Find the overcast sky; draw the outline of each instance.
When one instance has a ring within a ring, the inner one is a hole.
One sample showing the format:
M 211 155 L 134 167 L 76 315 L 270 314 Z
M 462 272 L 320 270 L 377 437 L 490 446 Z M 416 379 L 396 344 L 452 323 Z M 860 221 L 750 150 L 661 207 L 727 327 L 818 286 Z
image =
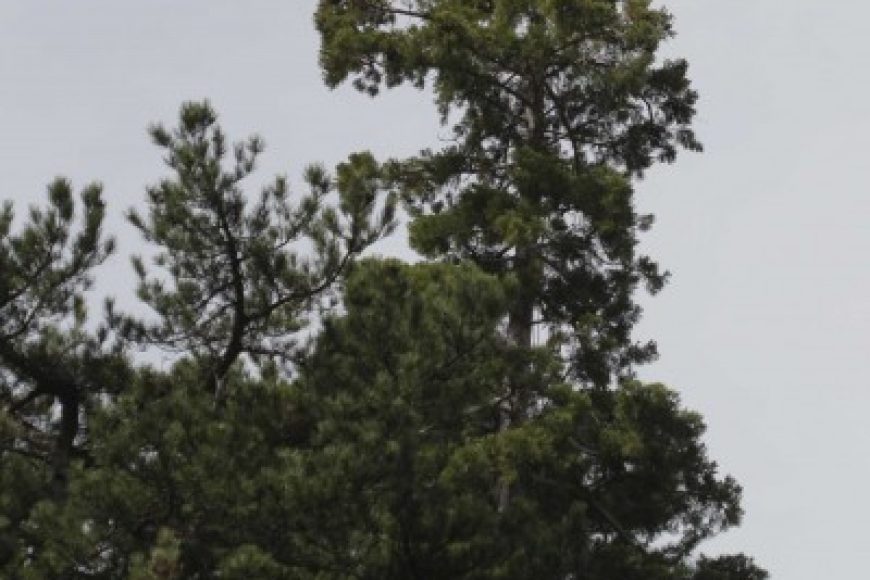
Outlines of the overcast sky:
M 642 371 L 645 379 L 665 382 L 683 393 L 685 403 L 707 417 L 710 454 L 745 486 L 745 525 L 707 545 L 707 551 L 747 551 L 779 579 L 859 578 L 866 568 L 865 522 L 870 519 L 868 389 L 870 297 L 870 198 L 867 194 L 867 98 L 870 81 L 866 41 L 870 4 L 859 0 L 670 0 L 679 34 L 666 53 L 686 57 L 701 98 L 697 128 L 707 150 L 703 155 L 686 155 L 637 184 L 639 205 L 659 218 L 643 247 L 673 273 L 672 284 L 648 304 L 640 334 L 658 340 L 662 359 Z M 120 256 L 104 270 L 100 283 L 122 297 L 130 291 L 127 253 L 138 251 L 139 239 L 123 224 L 122 211 L 141 200 L 145 186 L 164 174 L 159 153 L 148 141 L 144 129 L 153 120 L 172 124 L 181 101 L 209 97 L 232 137 L 260 133 L 268 143 L 260 176 L 282 173 L 297 177 L 307 162 L 322 161 L 331 165 L 354 150 L 371 149 L 379 156 L 411 154 L 436 140 L 439 130 L 429 95 L 404 89 L 372 101 L 347 89 L 331 92 L 322 86 L 316 60 L 317 40 L 311 22 L 314 0 L 77 0 L 0 0 L 0 200 L 11 199 L 21 207 L 44 198 L 44 186 L 55 175 L 67 175 L 79 186 L 92 179 L 104 182 L 111 226 L 121 240 Z M 400 238 L 383 251 L 402 252 Z

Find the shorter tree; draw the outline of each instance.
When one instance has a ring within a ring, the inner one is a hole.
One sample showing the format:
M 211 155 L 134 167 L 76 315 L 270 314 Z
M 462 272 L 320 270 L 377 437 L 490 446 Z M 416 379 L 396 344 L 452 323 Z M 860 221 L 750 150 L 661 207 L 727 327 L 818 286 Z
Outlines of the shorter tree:
M 362 578 L 483 578 L 687 579 L 692 577 L 691 555 L 702 540 L 739 522 L 740 487 L 729 477 L 720 478 L 701 440 L 705 427 L 699 415 L 681 408 L 677 394 L 663 386 L 626 382 L 611 390 L 581 391 L 563 381 L 564 364 L 545 348 L 527 350 L 516 346 L 498 332 L 511 295 L 495 278 L 468 266 L 418 265 L 368 261 L 353 269 L 345 293 L 346 315 L 328 320 L 298 384 L 303 407 L 314 422 L 308 457 L 312 500 L 302 501 L 317 519 L 306 524 L 324 557 L 322 569 L 352 570 Z M 498 428 L 503 383 L 519 379 L 535 391 L 539 412 L 506 430 Z M 702 561 L 698 574 L 725 569 L 730 579 L 764 578 L 747 558 Z M 520 491 L 507 507 L 499 505 L 496 483 L 505 480 Z
M 33 577 L 122 577 L 158 543 L 175 533 L 182 542 L 181 563 L 185 575 L 218 568 L 223 558 L 249 541 L 256 543 L 280 520 L 259 521 L 250 505 L 269 487 L 269 478 L 258 479 L 293 439 L 281 370 L 297 357 L 295 338 L 309 315 L 331 292 L 343 269 L 369 244 L 392 229 L 393 199 L 380 199 L 379 168 L 368 154 L 357 154 L 339 166 L 334 180 L 316 165 L 305 173 L 312 192 L 291 205 L 286 178 L 276 178 L 250 207 L 241 188 L 263 146 L 257 137 L 235 146 L 230 164 L 225 139 L 208 102 L 183 105 L 177 130 L 154 126 L 150 132 L 174 174 L 148 190 L 146 218 L 131 211 L 130 220 L 156 248 L 156 275 L 149 274 L 140 257 L 133 260 L 140 281 L 139 296 L 158 316 L 144 321 L 119 312 L 108 302 L 108 325 L 93 336 L 85 331 L 84 293 L 90 286 L 90 271 L 109 256 L 113 243 L 101 241 L 100 230 L 104 212 L 98 185 L 83 192 L 84 223 L 78 236 L 70 233 L 75 210 L 69 185 L 60 179 L 50 187 L 50 208 L 32 210 L 30 222 L 14 235 L 11 206 L 0 214 L 0 453 L 0 553 L 4 573 L 16 578 L 26 572 Z M 179 364 L 167 373 L 127 363 L 126 353 L 134 345 L 167 349 L 178 355 Z M 110 349 L 106 340 L 112 330 L 118 331 Z M 249 522 L 238 531 L 235 519 Z

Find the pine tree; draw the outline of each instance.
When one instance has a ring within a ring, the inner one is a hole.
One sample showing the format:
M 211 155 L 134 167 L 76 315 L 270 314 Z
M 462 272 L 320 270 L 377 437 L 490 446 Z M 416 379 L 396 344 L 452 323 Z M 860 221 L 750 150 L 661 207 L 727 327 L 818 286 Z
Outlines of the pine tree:
M 87 331 L 84 294 L 91 284 L 91 273 L 113 252 L 114 242 L 101 236 L 104 208 L 99 184 L 88 185 L 81 191 L 81 226 L 75 229 L 76 205 L 70 182 L 59 177 L 49 185 L 47 207 L 31 206 L 27 221 L 16 228 L 12 204 L 6 203 L 0 212 L 0 466 L 0 562 L 11 558 L 28 542 L 21 526 L 42 501 L 63 501 L 68 493 L 72 461 L 88 460 L 87 412 L 104 396 L 110 396 L 128 373 L 126 362 L 118 353 L 105 348 L 102 335 L 96 336 Z
M 508 341 L 497 331 L 510 305 L 510 289 L 470 265 L 419 264 L 367 261 L 356 267 L 346 285 L 346 315 L 328 320 L 297 386 L 300 406 L 313 423 L 304 472 L 314 474 L 309 499 L 299 501 L 318 515 L 308 525 L 325 569 L 354 570 L 360 577 L 450 579 L 535 578 L 605 580 L 614 578 L 687 580 L 717 577 L 746 580 L 767 577 L 744 556 L 702 561 L 696 571 L 690 555 L 702 540 L 740 520 L 739 487 L 731 478 L 720 479 L 702 441 L 704 426 L 700 416 L 681 407 L 677 394 L 662 385 L 628 382 L 618 389 L 583 391 L 562 379 L 562 362 L 545 347 L 527 351 Z M 540 393 L 538 412 L 507 430 L 499 429 L 501 384 L 519 378 Z M 496 484 L 507 479 L 516 492 L 507 506 L 500 507 Z
M 278 362 L 292 361 L 295 335 L 304 326 L 306 314 L 329 292 L 349 261 L 371 243 L 391 230 L 394 201 L 388 198 L 376 223 L 371 222 L 380 190 L 379 169 L 369 154 L 356 154 L 338 167 L 338 179 L 332 179 L 321 166 L 311 165 L 304 174 L 311 191 L 294 205 L 290 203 L 287 179 L 281 175 L 263 189 L 256 204 L 249 209 L 242 182 L 253 172 L 264 142 L 256 136 L 234 146 L 232 164 L 226 167 L 228 145 L 208 102 L 183 104 L 178 129 L 171 131 L 156 125 L 149 131 L 156 144 L 166 151 L 166 162 L 176 175 L 147 190 L 149 212 L 147 221 L 133 210 L 128 219 L 160 250 L 154 262 L 166 276 L 149 277 L 141 258 L 132 260 L 140 280 L 139 297 L 159 315 L 152 325 L 124 317 L 113 318 L 113 323 L 131 340 L 173 350 L 195 358 L 204 370 L 209 387 L 218 397 L 226 374 L 241 357 Z M 336 192 L 340 197 L 339 208 L 324 204 L 326 197 Z M 299 248 L 306 241 L 312 250 L 309 256 L 300 253 Z
M 356 154 L 338 167 L 336 179 L 315 165 L 305 173 L 312 193 L 292 204 L 285 178 L 279 177 L 250 205 L 241 182 L 252 173 L 263 143 L 256 137 L 234 147 L 232 163 L 215 112 L 205 102 L 183 104 L 177 129 L 151 128 L 152 139 L 164 150 L 172 174 L 147 191 L 147 218 L 131 211 L 130 220 L 157 248 L 152 275 L 139 257 L 133 259 L 141 299 L 157 316 L 145 321 L 118 311 L 110 300 L 106 320 L 94 337 L 85 330 L 84 292 L 90 287 L 90 272 L 110 255 L 113 242 L 100 240 L 104 209 L 98 185 L 83 191 L 84 225 L 74 238 L 70 232 L 74 209 L 69 184 L 60 179 L 49 188 L 50 209 L 34 209 L 20 233 L 12 233 L 12 210 L 7 205 L 0 216 L 0 380 L 2 411 L 0 482 L 0 572 L 8 577 L 183 577 L 269 569 L 271 560 L 293 549 L 292 541 L 278 531 L 288 520 L 288 509 L 305 510 L 288 493 L 283 477 L 297 474 L 291 451 L 303 430 L 285 378 L 305 343 L 297 344 L 307 318 L 326 302 L 345 268 L 372 242 L 391 230 L 394 201 L 382 196 L 380 169 L 368 154 Z M 166 373 L 128 362 L 134 347 L 161 348 L 176 354 L 178 362 Z
M 588 396 L 594 415 L 574 417 L 580 446 L 568 452 L 596 465 L 593 476 L 551 478 L 573 492 L 575 501 L 598 516 L 567 533 L 578 542 L 577 551 L 601 555 L 560 573 L 544 573 L 543 577 L 680 577 L 693 549 L 707 536 L 739 522 L 739 487 L 729 478 L 719 479 L 698 440 L 701 424 L 680 414 L 670 393 L 662 387 L 643 387 L 630 380 L 635 366 L 655 358 L 655 344 L 636 344 L 630 334 L 641 312 L 633 297 L 641 284 L 656 293 L 667 278 L 650 258 L 637 253 L 638 236 L 653 220 L 635 211 L 632 180 L 657 162 L 673 162 L 679 148 L 701 150 L 691 127 L 697 97 L 687 78 L 685 60 L 662 61 L 656 56 L 660 43 L 672 34 L 670 15 L 647 0 L 410 0 L 321 0 L 316 21 L 322 36 L 321 61 L 327 85 L 335 86 L 350 78 L 356 88 L 375 96 L 383 86 L 431 84 L 443 122 L 453 128 L 453 142 L 444 148 L 391 164 L 392 175 L 411 212 L 411 245 L 429 259 L 472 263 L 510 283 L 505 336 L 516 349 L 533 351 L 540 342 L 563 360 L 565 375 L 576 396 Z M 563 403 L 551 384 L 529 381 L 527 373 L 504 377 L 498 433 L 505 437 L 533 428 Z M 540 491 L 540 482 L 519 482 L 505 473 L 496 485 L 498 510 L 505 517 Z M 613 425 L 616 433 L 631 433 L 613 462 L 605 461 L 607 445 L 589 433 L 589 421 Z M 693 458 L 669 465 L 668 440 L 678 449 L 694 449 Z M 631 445 L 649 461 L 647 475 L 640 478 Z M 631 430 L 618 427 L 626 415 L 633 417 Z M 677 430 L 665 437 L 659 420 Z M 677 540 L 665 548 L 655 546 L 669 536 Z M 560 508 L 572 506 L 570 493 Z M 631 488 L 636 499 L 621 495 Z M 657 504 L 665 496 L 677 502 Z
M 534 327 L 563 344 L 576 379 L 600 387 L 654 356 L 654 346 L 633 344 L 629 332 L 640 314 L 632 296 L 640 283 L 657 292 L 665 278 L 649 258 L 636 255 L 637 233 L 649 227 L 652 218 L 635 213 L 629 175 L 641 173 L 655 161 L 673 161 L 678 147 L 701 149 L 690 127 L 696 98 L 685 75 L 685 61 L 656 62 L 656 49 L 671 32 L 670 16 L 645 1 L 581 0 L 555 2 L 530 0 L 438 1 L 324 0 L 316 18 L 323 37 L 321 59 L 327 84 L 334 86 L 350 76 L 358 88 L 375 94 L 381 86 L 410 82 L 420 87 L 430 78 L 443 121 L 453 127 L 454 143 L 400 164 L 397 177 L 412 208 L 411 244 L 426 257 L 469 259 L 488 272 L 513 275 L 520 281 L 510 316 L 510 334 L 519 345 L 531 345 Z

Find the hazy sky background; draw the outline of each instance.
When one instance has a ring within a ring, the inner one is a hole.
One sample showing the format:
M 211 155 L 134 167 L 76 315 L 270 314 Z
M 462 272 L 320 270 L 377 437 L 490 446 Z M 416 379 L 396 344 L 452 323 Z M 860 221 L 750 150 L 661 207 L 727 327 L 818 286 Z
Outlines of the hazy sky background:
M 710 454 L 745 486 L 745 525 L 706 546 L 707 551 L 747 551 L 779 579 L 859 578 L 866 570 L 870 438 L 867 329 L 870 324 L 870 235 L 866 161 L 870 128 L 866 113 L 870 74 L 867 43 L 870 3 L 857 0 L 670 0 L 679 36 L 667 46 L 667 53 L 686 57 L 701 98 L 697 129 L 708 151 L 681 157 L 675 165 L 657 169 L 637 186 L 640 207 L 657 215 L 657 228 L 644 240 L 644 248 L 673 273 L 672 284 L 649 304 L 639 335 L 658 339 L 662 360 L 642 371 L 643 378 L 665 382 L 682 391 L 685 403 L 707 417 Z M 142 199 L 145 186 L 165 174 L 159 155 L 144 130 L 153 120 L 172 124 L 181 101 L 208 97 L 216 107 L 230 136 L 264 135 L 268 148 L 261 164 L 261 180 L 277 172 L 297 177 L 306 163 L 320 161 L 332 165 L 354 150 L 371 149 L 379 156 L 410 154 L 435 141 L 439 130 L 429 94 L 403 90 L 372 100 L 345 88 L 331 93 L 321 85 L 317 63 L 317 38 L 310 22 L 315 0 L 77 0 L 0 0 L 0 200 L 13 199 L 20 209 L 44 198 L 44 184 L 61 173 L 80 185 L 91 180 L 103 181 L 110 212 L 109 226 L 121 239 L 119 255 L 101 273 L 100 285 L 129 297 L 131 272 L 125 255 L 139 250 L 140 239 L 123 223 L 122 212 Z M 401 253 L 400 238 L 384 250 Z

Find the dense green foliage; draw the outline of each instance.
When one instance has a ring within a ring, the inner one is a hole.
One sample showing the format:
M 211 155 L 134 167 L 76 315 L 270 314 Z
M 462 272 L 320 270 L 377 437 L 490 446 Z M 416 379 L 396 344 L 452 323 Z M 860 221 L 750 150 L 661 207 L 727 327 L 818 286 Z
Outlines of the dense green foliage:
M 69 183 L 58 179 L 49 188 L 49 204 L 16 223 L 9 203 L 0 212 L 0 577 L 29 579 L 78 578 L 157 580 L 185 578 L 346 579 L 762 580 L 768 576 L 746 556 L 695 557 L 701 541 L 740 522 L 740 487 L 706 456 L 701 416 L 682 407 L 674 390 L 633 380 L 633 367 L 655 355 L 654 345 L 635 344 L 630 333 L 640 313 L 633 296 L 640 283 L 659 290 L 665 279 L 652 261 L 636 252 L 639 234 L 651 221 L 634 210 L 632 179 L 657 161 L 673 161 L 678 146 L 699 149 L 690 127 L 695 99 L 682 61 L 658 63 L 656 48 L 671 32 L 668 14 L 641 0 L 322 0 L 317 15 L 326 83 L 334 85 L 349 77 L 371 95 L 384 85 L 433 83 L 444 121 L 453 125 L 456 140 L 443 150 L 379 164 L 369 153 L 353 154 L 330 175 L 317 165 L 304 172 L 309 193 L 294 197 L 281 176 L 250 197 L 243 188 L 264 145 L 257 137 L 229 147 L 209 103 L 185 103 L 176 129 L 153 126 L 151 133 L 171 172 L 146 192 L 146 211 L 127 215 L 148 244 L 149 260 L 133 257 L 140 301 L 152 311 L 145 319 L 121 311 L 109 300 L 102 321 L 89 320 L 84 306 L 92 275 L 114 250 L 101 231 L 104 209 L 98 185 L 85 188 L 77 211 Z M 411 243 L 429 261 L 413 265 L 359 255 L 391 231 L 400 196 L 411 214 Z M 156 348 L 176 356 L 170 369 L 155 369 L 138 355 Z
M 729 479 L 720 482 L 700 440 L 704 427 L 698 416 L 679 407 L 676 395 L 661 385 L 624 384 L 619 390 L 583 392 L 560 380 L 560 362 L 545 348 L 524 352 L 495 333 L 507 302 L 495 279 L 465 267 L 367 262 L 357 267 L 347 284 L 345 316 L 329 321 L 302 375 L 301 388 L 318 421 L 312 443 L 318 468 L 335 487 L 326 496 L 335 513 L 327 519 L 343 524 L 335 551 L 365 555 L 357 565 L 369 578 L 684 578 L 682 559 L 708 534 L 737 521 L 739 488 Z M 539 410 L 532 418 L 507 430 L 499 429 L 502 384 L 519 378 L 534 389 Z M 518 492 L 505 510 L 499 509 L 495 488 L 506 477 Z
M 671 32 L 669 16 L 646 1 L 582 0 L 321 0 L 317 20 L 323 39 L 321 58 L 327 83 L 334 85 L 351 76 L 357 87 L 375 94 L 382 83 L 391 86 L 407 81 L 422 86 L 430 78 L 445 123 L 451 126 L 455 139 L 446 147 L 397 164 L 396 177 L 416 219 L 411 226 L 411 244 L 426 257 L 470 260 L 488 272 L 514 275 L 520 282 L 511 307 L 511 334 L 519 344 L 529 344 L 533 326 L 561 344 L 576 380 L 601 386 L 655 355 L 654 344 L 633 344 L 630 332 L 640 313 L 632 297 L 639 283 L 656 292 L 665 281 L 652 260 L 636 254 L 637 233 L 649 227 L 652 218 L 635 213 L 629 175 L 640 173 L 656 161 L 673 161 L 679 146 L 700 149 L 690 127 L 696 96 L 687 81 L 685 61 L 656 62 L 656 48 Z
M 679 411 L 669 391 L 632 382 L 633 367 L 655 357 L 655 344 L 636 344 L 630 334 L 641 313 L 634 296 L 640 284 L 656 293 L 666 280 L 653 261 L 637 252 L 638 236 L 653 220 L 634 211 L 633 179 L 657 162 L 674 162 L 678 148 L 701 150 L 691 128 L 696 96 L 689 84 L 685 60 L 662 61 L 656 56 L 660 43 L 672 34 L 670 15 L 647 0 L 321 0 L 316 21 L 322 36 L 321 60 L 327 83 L 334 86 L 350 78 L 356 88 L 375 96 L 383 86 L 431 84 L 443 123 L 452 129 L 454 139 L 442 149 L 386 164 L 387 172 L 411 212 L 410 242 L 423 256 L 448 263 L 472 263 L 507 285 L 504 338 L 514 349 L 519 368 L 495 383 L 498 420 L 492 433 L 531 445 L 540 431 L 555 436 L 551 418 L 579 408 L 584 411 L 570 416 L 574 446 L 553 443 L 557 465 L 535 464 L 530 473 L 547 475 L 549 486 L 510 469 L 489 484 L 498 496 L 496 507 L 501 524 L 526 506 L 521 530 L 509 534 L 522 556 L 503 546 L 496 550 L 503 564 L 545 554 L 550 567 L 538 567 L 527 561 L 505 574 L 510 577 L 642 578 L 680 577 L 682 564 L 700 540 L 739 521 L 739 488 L 729 478 L 718 479 L 698 442 L 700 423 Z M 540 369 L 532 354 L 546 351 L 563 379 L 535 376 Z M 717 561 L 708 570 L 731 569 L 738 578 L 748 573 Z M 561 383 L 575 402 L 567 402 L 553 394 Z M 559 539 L 570 542 L 560 553 Z

